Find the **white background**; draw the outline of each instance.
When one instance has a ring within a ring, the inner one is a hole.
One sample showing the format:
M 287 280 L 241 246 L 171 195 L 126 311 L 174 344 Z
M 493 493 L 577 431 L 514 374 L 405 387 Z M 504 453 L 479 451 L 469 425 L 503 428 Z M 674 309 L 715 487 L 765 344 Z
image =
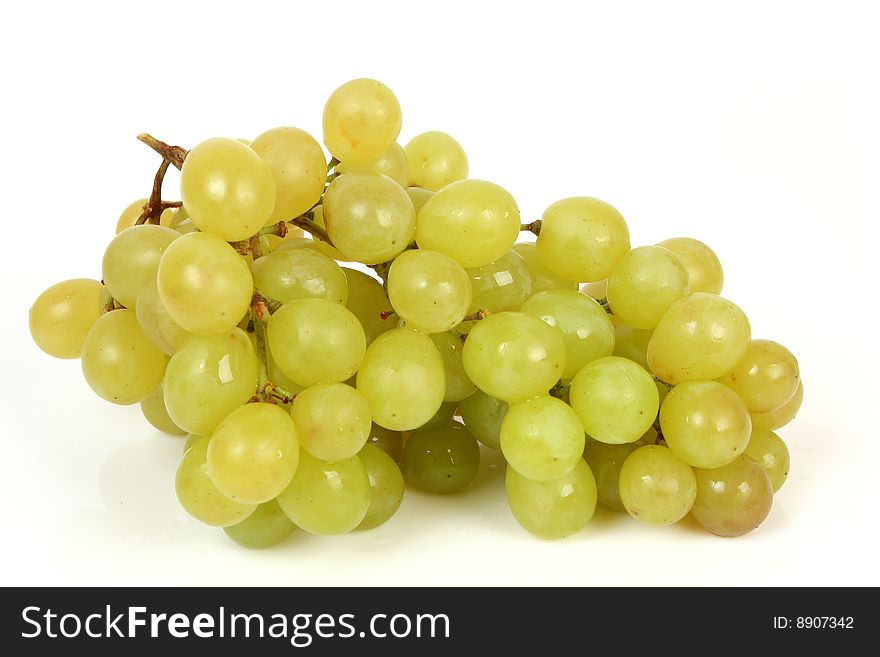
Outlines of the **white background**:
M 0 429 L 0 490 L 3 496 L 0 584 L 607 584 L 878 584 L 877 282 L 878 80 L 880 25 L 875 4 L 850 2 L 470 2 L 174 3 L 153 0 L 141 3 L 13 3 L 4 9 L 0 54 L 3 90 L 0 177 L 3 226 Z M 750 314 L 754 335 L 783 341 L 799 357 L 807 398 L 798 419 L 781 432 L 792 452 L 792 472 L 764 526 L 741 539 L 715 539 L 692 524 L 656 530 L 601 510 L 586 530 L 562 542 L 543 542 L 521 531 L 505 506 L 498 457 L 485 459 L 478 481 L 465 495 L 439 499 L 408 492 L 401 512 L 379 530 L 323 539 L 299 533 L 279 548 L 257 553 L 237 548 L 220 531 L 200 526 L 177 507 L 172 481 L 182 442 L 151 430 L 134 407 L 113 407 L 94 396 L 82 380 L 78 361 L 54 361 L 30 343 L 26 313 L 34 297 L 53 282 L 74 277 L 100 277 L 100 258 L 122 208 L 148 192 L 158 158 L 133 138 L 142 130 L 186 147 L 212 136 L 250 137 L 277 125 L 298 125 L 319 137 L 322 105 L 335 86 L 360 75 L 381 79 L 395 91 L 405 112 L 401 142 L 426 129 L 441 129 L 456 136 L 469 153 L 472 174 L 507 187 L 529 221 L 560 197 L 591 194 L 613 203 L 628 220 L 634 246 L 684 234 L 709 242 L 724 263 L 727 295 Z

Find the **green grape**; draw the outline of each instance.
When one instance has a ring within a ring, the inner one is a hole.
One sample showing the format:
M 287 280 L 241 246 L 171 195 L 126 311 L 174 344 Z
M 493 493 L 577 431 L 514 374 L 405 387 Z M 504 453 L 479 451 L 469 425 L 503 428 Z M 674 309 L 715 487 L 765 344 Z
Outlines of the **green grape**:
M 734 392 L 722 384 L 711 381 L 701 382 L 689 381 L 676 386 L 667 395 L 660 410 L 660 422 L 662 433 L 668 445 L 679 458 L 695 468 L 717 468 L 731 462 L 746 449 L 751 431 L 751 420 L 746 406 Z
M 188 218 L 178 223 L 174 228 L 176 231 L 182 235 L 188 234 L 194 232 L 198 232 L 198 228 L 197 228 L 192 220 Z
M 480 180 L 461 180 L 445 187 L 431 197 L 419 211 L 416 227 L 416 240 L 420 248 L 441 252 L 457 261 L 463 268 L 475 268 L 491 263 L 505 254 L 513 245 L 520 231 L 520 213 L 515 201 L 504 189 L 492 183 Z
M 168 359 L 142 334 L 133 310 L 117 310 L 99 317 L 89 332 L 82 347 L 81 361 L 84 377 L 94 392 L 107 401 L 122 405 L 134 404 L 146 398 L 161 383 Z
M 692 468 L 677 457 L 669 448 L 657 445 L 647 445 L 637 449 L 628 456 L 620 469 L 619 480 L 619 493 L 620 499 L 626 510 L 633 518 L 648 525 L 668 525 L 677 522 L 687 515 L 693 506 L 696 495 L 696 481 Z
M 292 249 L 308 249 L 316 251 L 334 260 L 344 261 L 348 259 L 334 247 L 326 242 L 308 237 L 302 235 L 298 237 L 286 238 L 275 247 L 274 252 L 281 252 Z M 312 211 L 320 215 L 320 206 Z
M 403 443 L 403 436 L 401 432 L 387 429 L 376 424 L 372 423 L 370 434 L 367 443 L 387 453 L 396 463 L 402 461 Z
M 607 297 L 608 279 L 606 278 L 599 281 L 585 283 L 579 286 L 579 291 L 594 299 L 598 300 Z
M 265 549 L 281 543 L 294 531 L 295 526 L 279 507 L 276 501 L 272 500 L 258 506 L 249 517 L 236 524 L 223 528 L 225 533 L 234 541 L 244 547 L 251 549 Z
M 505 485 L 508 504 L 517 522 L 530 533 L 545 539 L 559 539 L 578 532 L 586 526 L 594 514 L 597 498 L 596 484 L 590 468 L 581 458 L 572 470 L 560 478 L 546 481 L 536 481 L 525 478 L 512 467 L 506 469 Z
M 279 251 L 257 259 L 251 267 L 255 289 L 269 298 L 285 303 L 301 298 L 321 298 L 344 305 L 348 297 L 348 287 L 346 275 L 335 261 L 320 252 L 305 248 Z
M 300 452 L 296 428 L 289 414 L 277 405 L 270 403 L 249 403 L 234 410 L 222 420 L 213 432 L 208 448 L 207 463 L 211 480 L 222 493 L 231 499 L 247 504 L 261 504 L 272 500 L 288 486 L 297 468 Z
M 146 337 L 165 354 L 174 355 L 192 335 L 173 320 L 162 302 L 155 277 L 147 281 L 138 296 L 135 306 L 136 316 L 140 327 Z
M 274 209 L 267 220 L 269 224 L 294 218 L 304 213 L 318 202 L 324 190 L 327 169 L 323 150 L 316 140 L 308 133 L 295 127 L 278 127 L 262 133 L 251 142 L 250 147 L 267 166 L 273 180 L 275 193 L 274 200 Z
M 412 431 L 417 432 L 432 430 L 445 425 L 452 421 L 455 415 L 457 404 L 454 402 L 443 402 L 440 406 L 436 413 L 426 422 Z
M 412 185 L 434 191 L 439 190 L 451 183 L 467 178 L 468 170 L 468 162 L 465 152 L 455 139 L 445 133 L 437 131 L 430 131 L 419 134 L 408 142 L 405 148 L 409 169 L 409 180 Z
M 624 462 L 630 454 L 642 446 L 655 444 L 657 436 L 657 431 L 650 428 L 638 441 L 616 445 L 608 444 L 590 439 L 586 441 L 584 453 L 584 457 L 594 476 L 597 487 L 597 501 L 599 505 L 607 509 L 618 512 L 627 511 L 620 498 L 619 487 L 619 474 Z
M 371 490 L 370 504 L 367 513 L 359 525 L 358 529 L 369 529 L 374 528 L 384 523 L 391 518 L 401 505 L 405 488 L 404 479 L 399 467 L 391 457 L 379 448 L 367 443 L 361 450 L 358 456 L 367 474 Z
M 418 213 L 427 201 L 433 196 L 433 192 L 419 187 L 407 187 L 405 191 L 406 191 L 412 202 L 416 213 Z
M 288 224 L 284 237 L 269 233 L 270 234 L 261 235 L 261 241 L 264 237 L 269 252 L 273 252 L 284 243 L 289 240 L 295 240 L 304 239 L 306 234 L 302 229 L 293 227 Z
M 473 293 L 468 313 L 471 314 L 481 310 L 496 312 L 519 310 L 521 305 L 532 294 L 532 276 L 522 257 L 511 249 L 494 262 L 467 271 Z
M 233 328 L 231 332 L 223 335 L 193 337 L 173 356 L 168 364 L 164 382 L 165 404 L 171 418 L 180 427 L 188 432 L 203 435 L 210 435 L 220 422 L 230 413 L 247 402 L 256 393 L 258 378 L 258 359 L 250 339 L 241 329 Z
M 159 225 L 165 227 L 174 228 L 184 219 L 188 217 L 185 211 L 181 211 L 182 207 L 180 208 L 167 208 L 161 212 L 160 217 Z
M 165 433 L 172 435 L 185 435 L 187 432 L 176 425 L 170 417 L 165 405 L 163 386 L 160 384 L 152 393 L 140 402 L 140 406 L 142 413 L 147 421 L 155 428 Z
M 571 471 L 583 456 L 585 439 L 583 427 L 577 414 L 564 401 L 545 395 L 511 405 L 502 422 L 500 433 L 500 448 L 509 465 L 526 478 L 539 481 L 556 479 Z
M 776 430 L 786 425 L 795 417 L 801 406 L 803 401 L 803 383 L 799 380 L 798 388 L 791 400 L 778 409 L 764 413 L 750 413 L 751 416 L 753 429 L 758 427 L 767 429 Z
M 404 449 L 404 473 L 408 481 L 421 490 L 433 494 L 450 494 L 459 492 L 468 486 L 473 480 L 478 470 L 480 458 L 480 450 L 477 442 L 464 425 L 456 422 L 450 422 L 440 427 L 415 433 L 407 440 Z
M 615 329 L 606 311 L 594 300 L 582 293 L 574 290 L 551 289 L 535 293 L 522 304 L 520 311 L 542 321 L 561 332 L 565 347 L 565 365 L 561 377 L 565 381 L 571 380 L 587 363 L 612 354 L 615 343 Z
M 444 402 L 457 402 L 469 396 L 476 390 L 476 386 L 471 381 L 464 369 L 462 361 L 463 343 L 461 338 L 449 332 L 431 334 L 430 337 L 437 349 L 443 361 L 445 376 L 445 384 L 446 388 Z
M 483 444 L 494 449 L 500 449 L 500 431 L 503 420 L 508 410 L 508 403 L 492 397 L 478 389 L 474 393 L 458 403 L 458 410 L 463 422 L 473 436 Z
M 381 334 L 396 327 L 396 321 L 388 317 L 383 318 L 382 313 L 391 310 L 390 302 L 381 284 L 374 278 L 360 271 L 344 267 L 342 269 L 346 277 L 348 286 L 348 299 L 345 306 L 357 317 L 361 324 L 365 334 L 367 346 Z
M 200 143 L 188 152 L 180 174 L 181 197 L 189 215 L 200 231 L 212 234 L 226 241 L 244 240 L 252 236 L 271 220 L 276 198 L 275 184 L 270 168 L 252 148 L 235 139 L 215 138 Z
M 623 357 L 635 362 L 650 372 L 647 361 L 647 350 L 653 331 L 649 329 L 635 329 L 624 324 L 617 324 L 614 328 L 615 337 L 613 355 Z
M 516 243 L 511 249 L 522 257 L 531 274 L 532 282 L 532 294 L 551 289 L 561 289 L 578 290 L 578 282 L 570 281 L 558 275 L 551 270 L 542 262 L 537 253 L 535 242 Z
M 172 229 L 155 225 L 140 225 L 127 229 L 120 233 L 110 242 L 103 256 L 102 271 L 104 282 L 111 295 L 125 307 L 133 310 L 139 293 L 149 280 L 155 279 L 161 258 L 169 245 L 181 235 Z
M 116 233 L 118 234 L 130 227 L 134 226 L 141 215 L 149 199 L 138 199 L 127 206 L 119 216 L 116 227 Z
M 608 277 L 607 298 L 614 315 L 625 324 L 638 329 L 651 329 L 655 327 L 672 303 L 686 295 L 689 291 L 687 270 L 675 254 L 661 247 L 646 246 L 631 250 L 620 257 Z
M 175 488 L 178 501 L 187 513 L 201 522 L 212 526 L 223 527 L 234 525 L 243 521 L 255 511 L 256 505 L 240 503 L 225 496 L 217 489 L 208 473 L 207 456 L 210 439 L 206 437 L 197 441 L 185 452 L 176 473 Z
M 389 269 L 387 283 L 390 303 L 396 314 L 412 328 L 427 333 L 436 333 L 450 330 L 460 323 L 465 316 L 471 303 L 471 285 L 466 271 L 453 259 L 434 251 L 417 249 L 405 251 L 396 258 Z
M 369 403 L 374 422 L 386 428 L 399 431 L 415 429 L 427 422 L 438 410 L 445 396 L 445 378 L 443 361 L 430 338 L 409 328 L 399 328 L 384 333 L 374 340 L 367 350 L 357 374 L 357 390 L 362 393 Z
M 286 515 L 300 528 L 313 534 L 326 535 L 346 533 L 359 525 L 365 517 L 369 509 L 371 498 L 371 489 L 369 477 L 360 459 L 356 456 L 343 460 L 329 463 L 314 458 L 304 450 L 300 456 L 300 462 L 292 482 L 277 498 L 277 502 Z
M 536 241 L 537 254 L 545 266 L 558 275 L 572 281 L 582 282 L 597 281 L 607 277 L 616 263 L 630 248 L 629 231 L 623 218 L 617 210 L 610 205 L 597 199 L 585 197 L 573 197 L 556 202 L 544 211 L 540 232 Z
M 185 330 L 198 335 L 210 335 L 226 333 L 238 324 L 249 308 L 253 292 L 253 280 L 249 269 L 243 258 L 226 242 L 209 233 L 197 232 L 180 237 L 167 248 L 159 264 L 157 281 L 160 298 L 172 319 Z
M 692 514 L 699 524 L 712 533 L 724 537 L 740 536 L 758 527 L 769 514 L 773 499 L 772 485 L 766 472 L 757 463 L 745 456 L 741 456 L 726 465 L 713 469 L 694 469 L 697 491 Z
M 336 89 L 329 98 L 324 108 L 323 117 L 324 142 L 330 152 L 340 161 L 355 164 L 369 161 L 378 157 L 394 143 L 400 131 L 402 119 L 399 103 L 389 88 L 376 80 L 360 78 L 348 82 Z
M 715 253 L 705 244 L 695 239 L 689 238 L 673 238 L 660 242 L 657 246 L 668 249 L 678 256 L 688 273 L 691 293 L 700 292 L 720 294 L 723 284 L 723 273 L 721 265 Z
M 315 384 L 296 395 L 291 414 L 298 431 L 300 443 L 311 455 L 325 461 L 336 461 L 348 458 L 357 454 L 369 438 L 372 424 L 370 410 L 366 399 L 355 389 L 342 383 Z
M 561 334 L 540 320 L 521 312 L 505 312 L 492 315 L 478 322 L 468 335 L 462 354 L 464 367 L 470 379 L 484 392 L 496 398 L 509 402 L 520 401 L 547 393 L 550 388 L 558 382 L 565 365 L 565 345 Z
M 759 428 L 753 428 L 749 443 L 745 450 L 745 454 L 761 466 L 769 477 L 774 493 L 778 491 L 786 481 L 790 465 L 790 458 L 789 451 L 784 441 L 775 433 L 769 429 Z
M 392 179 L 404 188 L 408 186 L 408 169 L 407 156 L 403 148 L 399 144 L 395 143 L 377 158 L 369 161 L 352 164 L 343 161 L 335 167 L 335 171 L 340 174 L 349 173 L 353 171 L 365 171 L 384 175 Z
M 191 433 L 188 434 L 183 446 L 183 452 L 184 454 L 195 444 L 199 441 L 205 437 L 198 434 Z
M 357 171 L 334 178 L 324 195 L 323 210 L 323 220 L 333 244 L 346 259 L 371 265 L 389 261 L 405 250 L 415 236 L 416 220 L 413 204 L 406 192 L 395 182 L 386 176 L 369 172 Z
M 364 356 L 366 345 L 364 333 L 356 316 L 343 306 L 323 299 L 308 298 L 295 300 L 282 306 L 269 320 L 267 329 L 268 345 L 274 360 L 283 373 L 299 385 L 306 387 L 319 383 L 341 382 L 350 378 L 358 369 Z
M 73 279 L 54 284 L 39 295 L 29 311 L 29 328 L 32 338 L 37 346 L 46 353 L 57 358 L 71 359 L 79 357 L 88 334 L 101 315 L 101 299 L 104 289 L 100 282 L 90 279 Z
M 718 380 L 736 392 L 745 403 L 751 413 L 766 413 L 782 407 L 796 394 L 800 381 L 798 362 L 788 349 L 778 343 L 767 340 L 751 340 L 745 354 L 732 370 Z
M 641 367 L 629 360 L 614 356 L 610 356 L 591 361 L 574 377 L 570 390 L 570 403 L 580 418 L 587 434 L 598 441 L 611 444 L 629 443 L 638 440 L 654 422 L 659 406 L 659 394 L 652 377 Z

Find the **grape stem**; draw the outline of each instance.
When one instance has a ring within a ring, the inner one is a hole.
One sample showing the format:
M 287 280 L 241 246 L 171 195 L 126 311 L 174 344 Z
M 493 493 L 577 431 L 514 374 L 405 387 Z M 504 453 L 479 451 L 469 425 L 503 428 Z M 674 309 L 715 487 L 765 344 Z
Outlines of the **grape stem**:
M 597 303 L 609 314 L 613 314 L 613 312 L 608 301 L 607 297 L 603 297 L 596 299 Z
M 550 395 L 557 398 L 563 398 L 569 394 L 571 383 L 566 384 L 562 384 L 560 380 L 554 387 L 550 389 L 549 394 Z
M 287 223 L 302 229 L 317 239 L 332 245 L 332 242 L 326 230 L 317 224 L 314 220 L 314 207 L 296 218 L 287 221 Z
M 465 316 L 461 321 L 478 321 L 490 316 L 493 313 L 487 309 L 481 309 L 473 313 Z
M 172 146 L 155 138 L 147 133 L 138 134 L 138 140 L 148 145 L 159 154 L 167 161 L 174 165 L 177 169 L 181 169 L 184 161 L 189 151 L 179 146 Z
M 385 311 L 381 311 L 379 314 L 380 319 L 384 321 L 388 319 L 392 316 L 397 314 L 392 310 L 387 310 Z
M 542 220 L 538 219 L 539 220 L 532 221 L 531 223 L 521 224 L 521 231 L 526 231 L 531 232 L 537 236 L 541 233 Z
M 162 184 L 170 162 L 166 159 L 163 159 L 155 175 L 152 190 L 149 198 L 147 202 L 144 206 L 141 214 L 136 221 L 134 225 L 141 225 L 146 223 L 159 225 L 161 215 L 166 209 L 181 207 L 182 202 L 170 202 L 162 201 L 161 196 Z
M 340 165 L 340 160 L 338 160 L 335 156 L 330 158 L 330 160 L 327 165 L 327 169 L 328 175 L 331 170 L 333 170 L 339 163 Z

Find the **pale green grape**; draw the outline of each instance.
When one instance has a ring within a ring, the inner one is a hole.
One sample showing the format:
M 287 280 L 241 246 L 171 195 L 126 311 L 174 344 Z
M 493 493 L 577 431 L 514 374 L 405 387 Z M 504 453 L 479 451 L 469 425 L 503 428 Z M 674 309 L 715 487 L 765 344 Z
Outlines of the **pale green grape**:
M 511 405 L 502 422 L 500 433 L 500 447 L 509 465 L 526 478 L 541 481 L 559 478 L 572 470 L 582 457 L 585 440 L 583 426 L 578 416 L 572 408 L 559 399 L 545 395 Z
M 171 418 L 180 427 L 188 432 L 203 435 L 210 435 L 219 423 L 230 413 L 247 402 L 256 393 L 258 374 L 258 359 L 251 341 L 241 329 L 233 328 L 229 333 L 222 335 L 193 337 L 172 357 L 168 365 L 164 382 L 165 404 Z
M 479 467 L 480 453 L 477 442 L 464 425 L 456 422 L 450 422 L 440 427 L 415 433 L 407 440 L 404 449 L 404 472 L 408 481 L 419 489 L 432 494 L 451 494 L 461 491 L 473 481 Z
M 436 413 L 426 422 L 417 428 L 412 430 L 415 432 L 432 430 L 445 425 L 453 420 L 457 406 L 456 402 L 443 402 L 440 406 Z
M 620 257 L 608 277 L 607 298 L 614 315 L 625 324 L 638 329 L 653 329 L 672 303 L 686 295 L 689 291 L 688 272 L 675 254 L 661 247 L 646 246 L 631 250 Z
M 157 281 L 160 298 L 172 319 L 183 329 L 198 335 L 209 335 L 226 333 L 238 324 L 247 311 L 253 294 L 253 280 L 249 269 L 243 258 L 227 243 L 215 236 L 207 233 L 199 232 L 188 234 L 177 239 L 167 248 L 159 264 Z
M 783 406 L 794 397 L 800 383 L 799 364 L 790 351 L 780 344 L 769 340 L 751 340 L 744 355 L 731 371 L 718 380 L 736 392 L 745 403 L 751 413 L 767 413 Z
M 154 391 L 140 402 L 140 406 L 142 413 L 147 421 L 155 428 L 165 433 L 173 435 L 185 435 L 187 432 L 176 425 L 170 417 L 165 405 L 163 386 L 160 384 Z
M 607 277 L 616 263 L 630 248 L 629 231 L 623 218 L 617 210 L 610 205 L 597 199 L 585 197 L 573 197 L 556 202 L 544 211 L 540 232 L 536 241 L 537 252 L 543 264 L 558 275 L 572 281 L 582 282 L 597 281 Z
M 446 387 L 443 361 L 430 338 L 409 328 L 399 328 L 384 333 L 374 340 L 367 350 L 357 374 L 357 389 L 368 401 L 374 422 L 386 428 L 399 431 L 410 430 L 420 427 L 436 413 L 443 401 Z
M 188 218 L 183 220 L 174 227 L 175 230 L 182 235 L 188 234 L 194 232 L 198 232 L 198 229 L 192 220 Z
M 561 377 L 565 381 L 571 380 L 585 365 L 599 358 L 612 355 L 615 343 L 615 332 L 614 327 L 607 313 L 596 301 L 582 293 L 574 290 L 551 289 L 539 292 L 533 295 L 522 304 L 521 311 L 546 323 L 561 332 L 565 347 L 565 365 Z
M 148 202 L 148 199 L 138 199 L 127 206 L 119 216 L 116 227 L 117 235 L 126 229 L 135 225 L 143 212 L 145 206 Z
M 446 133 L 435 131 L 429 131 L 418 135 L 409 141 L 405 147 L 409 168 L 409 180 L 411 185 L 436 191 L 455 181 L 466 179 L 468 172 L 468 162 L 465 152 L 455 139 Z
M 400 131 L 402 119 L 399 103 L 389 88 L 376 80 L 361 78 L 349 81 L 335 90 L 328 99 L 323 111 L 323 128 L 324 142 L 328 149 L 338 160 L 352 164 L 370 161 L 378 157 L 394 143 Z
M 356 455 L 369 438 L 372 424 L 370 410 L 366 399 L 355 389 L 342 383 L 312 385 L 296 395 L 291 414 L 298 431 L 300 443 L 311 455 L 325 461 L 337 461 Z
M 712 533 L 724 537 L 740 536 L 751 531 L 760 525 L 769 514 L 773 499 L 773 489 L 767 473 L 756 463 L 746 456 L 741 456 L 727 465 L 714 469 L 694 469 L 697 491 L 692 514 L 699 524 Z
M 343 271 L 346 277 L 348 286 L 348 299 L 345 306 L 357 317 L 361 324 L 365 334 L 367 346 L 380 334 L 397 327 L 396 318 L 387 317 L 383 318 L 382 313 L 391 310 L 391 305 L 381 283 L 364 273 L 354 269 L 343 267 Z
M 704 292 L 716 294 L 720 294 L 723 284 L 723 273 L 721 265 L 715 253 L 705 244 L 695 239 L 689 238 L 673 238 L 660 242 L 657 246 L 665 248 L 676 254 L 688 272 L 690 285 L 690 292 Z
M 135 307 L 136 314 L 139 325 L 145 336 L 167 355 L 174 355 L 192 335 L 173 320 L 162 302 L 155 277 L 147 281 L 138 296 Z
M 361 449 L 358 456 L 368 476 L 371 489 L 371 494 L 369 508 L 364 518 L 358 526 L 359 529 L 369 529 L 374 528 L 384 523 L 393 516 L 402 503 L 405 488 L 404 479 L 399 466 L 386 452 L 375 446 L 368 444 Z
M 679 521 L 692 509 L 696 495 L 696 481 L 692 468 L 679 459 L 669 448 L 657 445 L 648 445 L 639 448 L 629 455 L 621 468 L 619 476 L 619 493 L 621 501 L 628 513 L 638 521 L 651 525 L 668 525 Z
M 801 406 L 803 401 L 803 383 L 799 380 L 798 388 L 791 400 L 778 409 L 764 413 L 751 413 L 752 424 L 753 428 L 764 428 L 773 430 L 778 429 L 786 425 L 795 417 Z
M 678 457 L 693 467 L 702 468 L 717 468 L 731 462 L 746 449 L 751 431 L 751 422 L 748 410 L 742 400 L 731 390 L 720 383 L 709 381 L 688 381 L 680 384 L 673 388 L 666 397 L 660 410 L 660 424 L 663 435 L 668 445 Z
M 324 535 L 345 533 L 357 527 L 364 519 L 369 509 L 371 498 L 371 489 L 368 474 L 357 455 L 341 461 L 325 462 L 315 458 L 303 451 L 300 456 L 300 462 L 292 482 L 277 498 L 277 502 L 286 515 L 300 528 L 313 534 Z
M 509 402 L 520 401 L 543 394 L 559 381 L 565 367 L 565 345 L 561 334 L 542 321 L 524 313 L 514 312 L 505 312 L 492 315 L 478 322 L 468 335 L 462 355 L 464 367 L 470 379 L 484 392 L 496 398 Z
M 745 454 L 761 466 L 768 475 L 774 492 L 778 491 L 786 481 L 790 465 L 790 454 L 785 442 L 775 433 L 769 429 L 759 428 L 753 428 L 749 443 L 745 450 Z
M 475 268 L 467 270 L 473 293 L 468 313 L 471 314 L 481 310 L 496 312 L 519 310 L 524 301 L 532 294 L 532 276 L 522 257 L 511 249 L 494 262 Z
M 512 467 L 507 467 L 505 481 L 507 500 L 514 517 L 521 526 L 534 535 L 547 539 L 559 539 L 578 532 L 586 526 L 594 514 L 597 498 L 596 482 L 584 459 L 580 459 L 571 471 L 559 478 L 546 481 L 536 481 L 525 478 Z
M 427 201 L 433 196 L 433 192 L 419 187 L 407 187 L 405 191 L 406 191 L 412 202 L 416 213 L 418 213 Z
M 278 544 L 285 540 L 294 531 L 295 526 L 279 507 L 276 501 L 272 500 L 258 506 L 249 517 L 238 523 L 224 528 L 224 532 L 234 541 L 244 547 L 251 549 L 264 549 Z
M 101 299 L 104 288 L 99 282 L 91 279 L 72 279 L 52 285 L 37 297 L 29 312 L 29 328 L 31 336 L 38 347 L 47 354 L 59 358 L 70 359 L 79 357 L 88 334 L 101 314 Z
M 323 299 L 297 299 L 281 307 L 269 320 L 267 330 L 268 343 L 273 359 L 282 372 L 299 385 L 306 387 L 319 383 L 341 382 L 350 378 L 358 369 L 364 356 L 366 345 L 364 333 L 356 316 L 343 306 Z
M 535 243 L 531 242 L 516 243 L 511 249 L 522 257 L 531 274 L 532 280 L 532 294 L 551 289 L 561 289 L 578 290 L 578 283 L 561 277 L 547 267 L 538 256 Z
M 393 309 L 400 318 L 406 321 L 408 326 L 426 333 L 436 333 L 450 330 L 460 323 L 467 313 L 471 300 L 471 284 L 467 273 L 456 261 L 441 253 L 427 250 L 417 249 L 406 251 L 398 256 L 391 265 L 388 276 L 388 295 Z
M 175 228 L 179 222 L 188 217 L 185 211 L 181 212 L 180 208 L 167 208 L 161 212 L 160 216 L 159 225 L 164 227 Z
M 181 197 L 189 215 L 200 231 L 212 234 L 226 241 L 235 241 L 249 238 L 271 221 L 277 195 L 271 169 L 252 148 L 235 139 L 215 138 L 200 143 L 188 152 L 180 173 Z
M 589 362 L 574 378 L 570 390 L 570 403 L 583 423 L 586 433 L 597 441 L 613 444 L 630 443 L 639 439 L 654 422 L 659 406 L 659 396 L 657 388 L 651 376 L 637 364 L 621 357 L 609 356 Z
M 268 248 L 268 252 L 273 252 L 287 240 L 304 239 L 306 234 L 302 229 L 293 227 L 288 224 L 284 237 L 272 234 L 261 235 L 261 241 L 264 237 Z M 266 252 L 264 248 L 264 253 Z
M 585 283 L 579 286 L 579 291 L 594 299 L 598 300 L 607 297 L 608 279 L 606 278 L 599 281 Z
M 508 410 L 508 403 L 492 397 L 478 389 L 474 393 L 458 403 L 458 411 L 464 424 L 475 438 L 485 445 L 494 449 L 500 449 L 500 431 L 503 420 Z
M 137 296 L 146 283 L 156 277 L 161 257 L 172 242 L 181 235 L 173 229 L 155 225 L 141 225 L 129 228 L 121 232 L 110 242 L 103 256 L 102 271 L 104 282 L 111 295 L 125 307 L 134 310 Z
M 399 144 L 395 143 L 377 158 L 369 161 L 351 164 L 343 161 L 335 167 L 335 171 L 340 174 L 349 173 L 353 171 L 364 171 L 382 174 L 390 178 L 405 188 L 408 184 L 408 171 L 407 156 L 403 148 Z
M 608 444 L 587 438 L 585 446 L 584 457 L 594 476 L 597 488 L 597 503 L 604 508 L 618 512 L 625 512 L 626 510 L 620 498 L 619 487 L 619 474 L 624 462 L 630 454 L 642 446 L 655 444 L 657 436 L 657 431 L 651 428 L 636 442 L 617 445 Z
M 183 446 L 183 452 L 184 454 L 195 444 L 205 437 L 197 434 L 192 433 L 188 434 Z
M 314 250 L 325 255 L 334 260 L 344 261 L 348 259 L 332 245 L 326 242 L 308 237 L 304 233 L 300 235 L 284 239 L 274 247 L 273 251 L 280 252 L 290 249 L 300 249 L 304 248 Z M 322 217 L 321 206 L 319 206 L 312 211 L 315 218 L 314 222 L 324 228 L 322 220 L 318 220 Z
M 348 297 L 348 287 L 346 275 L 335 261 L 320 252 L 305 248 L 279 251 L 257 259 L 251 266 L 254 288 L 269 298 L 285 303 L 301 298 L 320 298 L 344 305 Z
M 443 361 L 445 374 L 445 382 L 446 390 L 444 398 L 444 402 L 457 402 L 469 396 L 476 390 L 476 386 L 471 381 L 464 369 L 462 361 L 463 343 L 461 338 L 449 332 L 431 334 L 430 337 L 437 349 Z
M 367 443 L 383 451 L 391 457 L 396 462 L 402 461 L 403 441 L 403 436 L 401 432 L 389 430 L 374 423 L 372 423 L 370 434 Z
M 637 363 L 645 369 L 650 371 L 647 361 L 647 350 L 653 331 L 649 329 L 635 329 L 624 324 L 619 324 L 614 327 L 615 338 L 613 355 L 629 359 Z

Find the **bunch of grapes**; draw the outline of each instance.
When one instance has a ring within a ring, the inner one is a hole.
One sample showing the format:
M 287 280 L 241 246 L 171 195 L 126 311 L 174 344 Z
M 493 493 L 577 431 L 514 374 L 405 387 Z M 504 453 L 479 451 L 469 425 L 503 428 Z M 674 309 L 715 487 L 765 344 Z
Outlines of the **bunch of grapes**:
M 147 421 L 163 432 L 187 437 L 175 481 L 177 497 L 188 514 L 252 548 L 281 542 L 295 527 L 320 535 L 378 527 L 401 505 L 406 482 L 428 493 L 451 494 L 467 488 L 477 472 L 482 449 L 500 450 L 506 462 L 506 493 L 511 512 L 523 527 L 542 538 L 562 538 L 585 527 L 599 504 L 651 525 L 674 524 L 690 513 L 704 528 L 723 537 L 744 534 L 762 523 L 790 468 L 787 447 L 774 431 L 794 418 L 804 396 L 796 358 L 779 343 L 754 339 L 743 310 L 719 295 L 724 277 L 718 258 L 704 243 L 686 237 L 631 249 L 627 224 L 613 206 L 591 197 L 566 198 L 551 205 L 539 220 L 524 224 L 512 195 L 492 182 L 467 179 L 468 161 L 460 144 L 443 132 L 420 133 L 403 148 L 396 143 L 402 122 L 398 101 L 386 85 L 362 78 L 337 88 L 324 106 L 323 135 L 331 160 L 312 136 L 296 127 L 274 128 L 248 141 L 217 137 L 187 150 L 141 135 L 163 157 L 150 196 L 125 209 L 102 261 L 102 281 L 79 279 L 62 282 L 40 294 L 30 311 L 30 331 L 39 348 L 58 358 L 80 358 L 85 380 L 100 397 L 119 405 L 139 404 Z M 160 190 L 168 167 L 180 168 L 181 202 L 163 201 Z M 516 242 L 523 230 L 537 235 L 536 241 Z

